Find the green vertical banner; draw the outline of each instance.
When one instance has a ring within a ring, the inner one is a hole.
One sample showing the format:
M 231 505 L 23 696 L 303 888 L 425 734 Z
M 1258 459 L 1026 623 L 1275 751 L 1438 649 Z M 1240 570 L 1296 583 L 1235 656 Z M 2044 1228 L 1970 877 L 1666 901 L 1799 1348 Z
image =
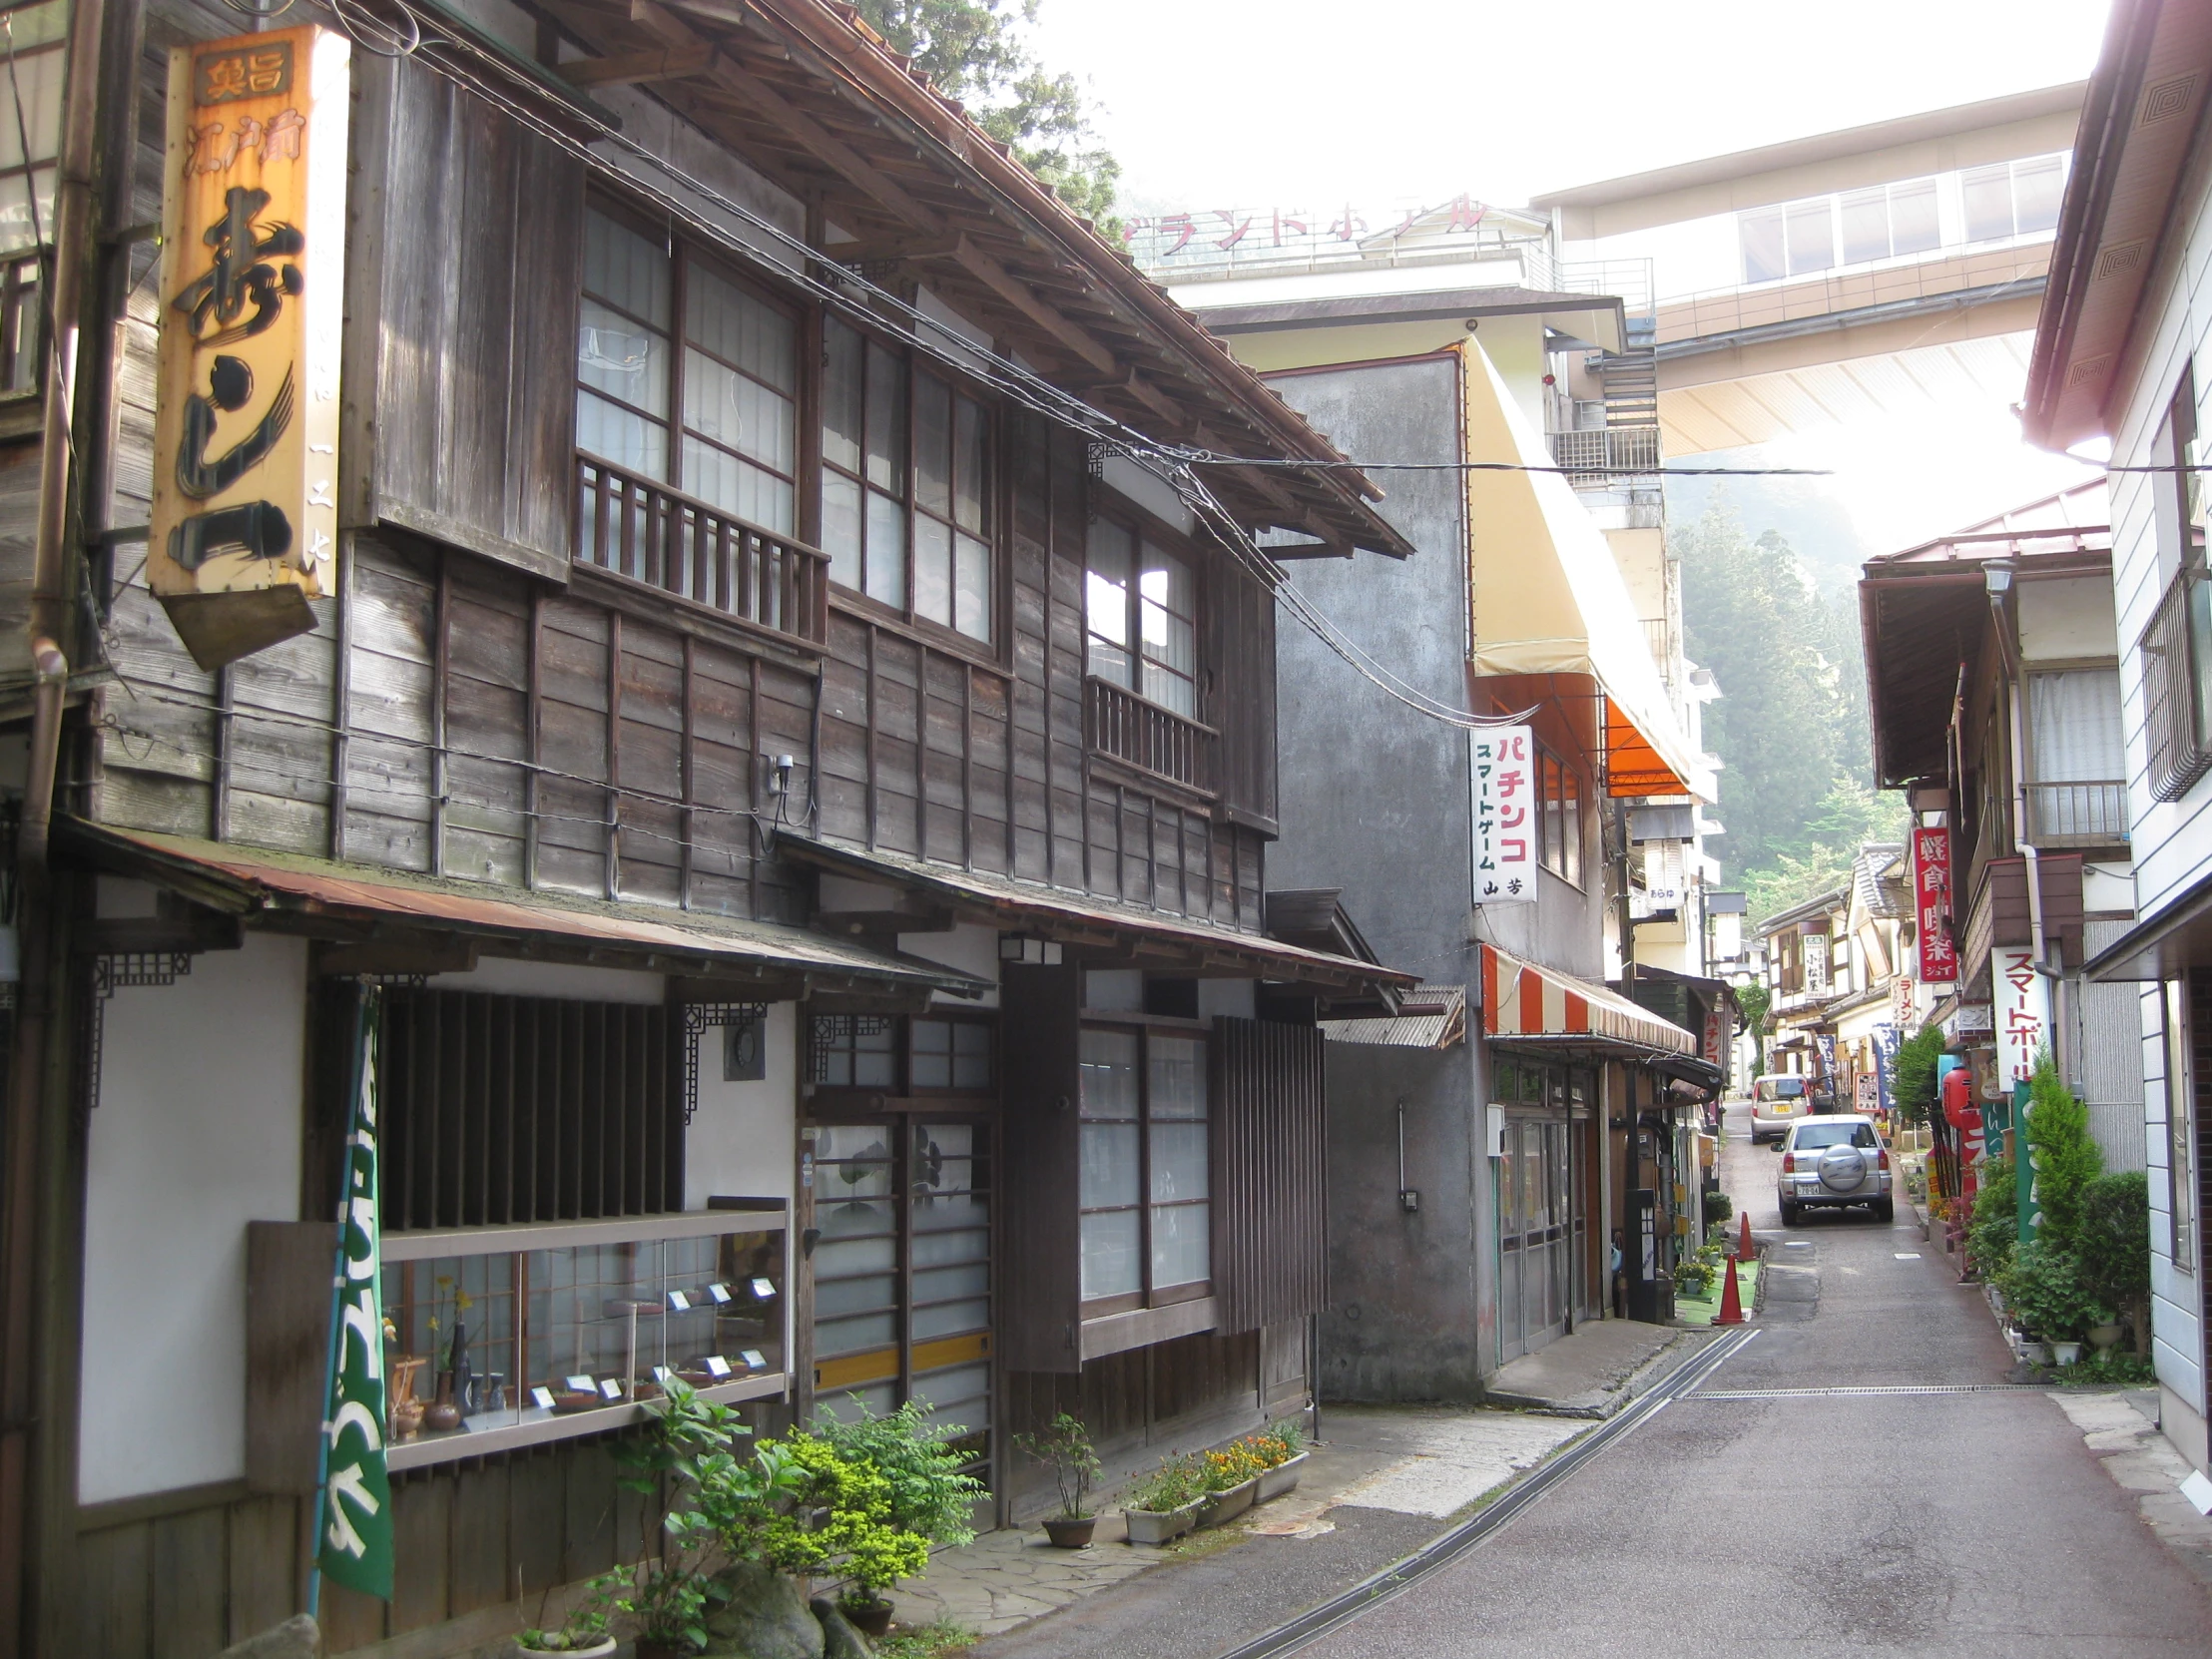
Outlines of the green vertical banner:
M 386 1419 L 380 1283 L 379 1188 L 376 1093 L 376 994 L 364 986 L 356 1010 L 351 1120 L 340 1201 L 327 1401 L 322 1452 L 324 1474 L 318 1504 L 318 1569 L 331 1580 L 378 1599 L 391 1600 L 393 1576 L 391 1506 L 383 1436 Z

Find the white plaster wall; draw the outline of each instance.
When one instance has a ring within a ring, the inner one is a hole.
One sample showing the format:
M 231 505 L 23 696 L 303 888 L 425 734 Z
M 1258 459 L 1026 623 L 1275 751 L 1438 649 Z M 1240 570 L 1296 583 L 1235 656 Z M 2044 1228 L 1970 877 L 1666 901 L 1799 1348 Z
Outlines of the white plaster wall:
M 699 1108 L 688 1132 L 685 1151 L 686 1209 L 700 1210 L 715 1196 L 792 1198 L 795 1190 L 797 1089 L 799 1044 L 796 1003 L 771 1003 L 766 1034 L 767 1076 L 761 1081 L 733 1082 L 724 1080 L 724 1031 L 711 1027 L 699 1035 Z
M 1197 983 L 1199 1017 L 1208 1021 L 1222 1016 L 1250 1020 L 1257 1018 L 1256 997 L 1256 982 L 1249 979 L 1225 979 L 1201 978 Z
M 541 962 L 514 958 L 482 957 L 472 971 L 435 974 L 426 981 L 432 989 L 619 1003 L 658 1005 L 666 999 L 666 981 L 662 974 L 629 969 Z
M 2110 583 L 2101 577 L 2024 581 L 2018 584 L 2018 622 L 2022 657 L 2029 661 L 2110 658 L 2117 650 L 2113 596 Z
M 241 950 L 203 953 L 173 986 L 119 990 L 107 1007 L 102 1046 L 102 1088 L 89 1131 L 79 1502 L 93 1503 L 242 1477 L 245 1472 L 246 1231 L 249 1220 L 299 1220 L 306 946 L 304 940 L 249 932 Z
M 980 1010 L 998 1007 L 998 993 L 995 987 L 1000 975 L 997 929 L 981 924 L 959 923 L 949 932 L 897 934 L 897 947 L 901 952 L 962 971 L 992 982 L 994 988 L 980 997 L 964 997 L 941 991 L 932 993 L 932 1004 L 954 1010 Z

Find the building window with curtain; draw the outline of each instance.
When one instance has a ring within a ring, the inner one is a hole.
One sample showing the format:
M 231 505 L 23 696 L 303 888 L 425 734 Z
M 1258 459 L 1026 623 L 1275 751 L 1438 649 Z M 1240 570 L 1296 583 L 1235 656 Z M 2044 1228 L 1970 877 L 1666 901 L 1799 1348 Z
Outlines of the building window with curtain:
M 1125 689 L 1190 721 L 1200 720 L 1197 582 L 1190 563 L 1117 519 L 1100 517 L 1093 519 L 1089 533 L 1085 599 L 1087 674 Z
M 2028 674 L 2029 770 L 2028 796 L 2030 839 L 2036 845 L 2114 844 L 2128 839 L 2124 745 L 2118 670 L 2114 667 L 2071 667 Z
M 680 491 L 729 516 L 787 537 L 795 532 L 797 456 L 798 331 L 797 318 L 720 270 L 700 251 L 593 204 L 586 213 L 578 352 L 577 448 L 626 472 Z
M 1191 1300 L 1211 1292 L 1209 1120 L 1206 1040 L 1159 1030 L 1086 1026 L 1080 1036 L 1080 1279 L 1085 1315 L 1095 1317 Z
M 1547 751 L 1539 750 L 1538 774 L 1540 791 L 1541 830 L 1539 854 L 1542 867 L 1575 885 L 1581 885 L 1583 839 L 1582 783 L 1572 766 Z
M 891 348 L 832 317 L 824 324 L 823 548 L 830 557 L 831 580 L 899 612 L 987 644 L 994 638 L 994 569 L 989 415 L 983 404 Z

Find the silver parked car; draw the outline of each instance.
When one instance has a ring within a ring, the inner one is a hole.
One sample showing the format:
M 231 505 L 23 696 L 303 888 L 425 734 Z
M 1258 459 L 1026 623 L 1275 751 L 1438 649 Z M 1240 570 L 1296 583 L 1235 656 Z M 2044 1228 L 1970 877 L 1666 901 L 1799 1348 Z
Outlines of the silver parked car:
M 1874 1122 L 1867 1117 L 1832 1115 L 1796 1122 L 1787 1132 L 1778 1179 L 1779 1208 L 1785 1225 L 1796 1225 L 1810 1208 L 1865 1205 L 1881 1223 L 1894 1219 L 1891 1161 Z

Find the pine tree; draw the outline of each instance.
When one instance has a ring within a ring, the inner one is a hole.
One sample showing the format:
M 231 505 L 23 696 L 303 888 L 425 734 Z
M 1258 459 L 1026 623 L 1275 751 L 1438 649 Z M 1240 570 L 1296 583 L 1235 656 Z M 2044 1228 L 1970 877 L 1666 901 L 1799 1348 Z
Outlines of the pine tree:
M 2089 1132 L 2086 1108 L 2063 1084 L 2048 1049 L 2040 1053 L 2031 1076 L 2025 1133 L 2034 1173 L 2033 1194 L 2039 1213 L 2036 1236 L 2049 1248 L 2074 1251 L 2080 1235 L 2084 1192 L 2104 1171 L 2101 1151 Z

